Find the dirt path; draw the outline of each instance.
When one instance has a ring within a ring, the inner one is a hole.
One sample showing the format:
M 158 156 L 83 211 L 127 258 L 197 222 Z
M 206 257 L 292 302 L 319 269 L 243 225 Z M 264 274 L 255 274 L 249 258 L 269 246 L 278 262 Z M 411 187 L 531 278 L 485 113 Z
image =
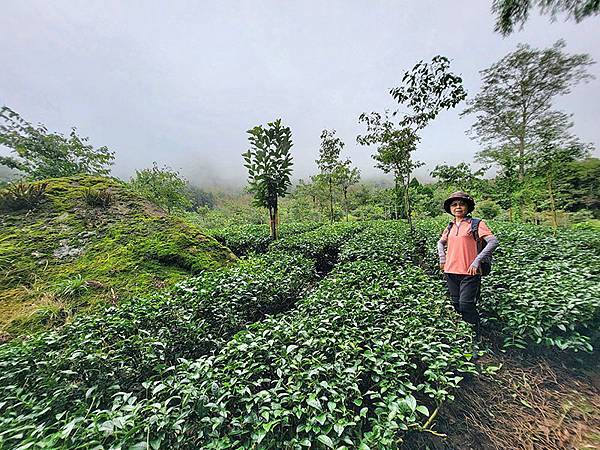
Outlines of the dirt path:
M 598 362 L 584 364 L 589 370 L 573 369 L 575 365 L 549 358 L 518 354 L 497 353 L 486 356 L 482 363 L 498 366 L 502 363 L 502 367 L 494 376 L 478 376 L 466 381 L 456 396 L 456 401 L 441 411 L 435 427 L 436 432 L 446 434 L 445 439 L 429 433 L 410 436 L 405 448 L 439 450 L 444 449 L 503 450 L 512 449 L 535 450 L 572 449 L 600 449 L 600 367 Z

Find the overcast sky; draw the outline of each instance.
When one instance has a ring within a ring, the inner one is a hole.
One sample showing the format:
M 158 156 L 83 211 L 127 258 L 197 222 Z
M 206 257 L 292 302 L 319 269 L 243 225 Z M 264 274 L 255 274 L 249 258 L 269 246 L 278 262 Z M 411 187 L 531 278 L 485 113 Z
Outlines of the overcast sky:
M 470 98 L 476 94 L 480 86 L 479 72 L 525 42 L 534 47 L 550 47 L 557 39 L 565 38 L 568 53 L 587 53 L 600 62 L 600 17 L 589 18 L 578 24 L 562 21 L 551 23 L 547 17 L 532 16 L 523 30 L 505 39 L 494 32 L 489 0 L 321 1 L 55 1 L 3 0 L 0 9 L 0 56 L 0 105 L 8 105 L 29 121 L 46 123 L 50 130 L 66 133 L 73 125 L 96 146 L 106 145 L 117 153 L 113 174 L 124 179 L 155 161 L 176 169 L 196 184 L 207 186 L 217 183 L 244 185 L 246 177 L 240 154 L 248 148 L 246 129 L 280 118 L 293 132 L 294 178 L 305 178 L 315 173 L 321 129 L 335 129 L 346 144 L 344 155 L 351 158 L 367 178 L 377 175 L 369 149 L 356 145 L 356 136 L 364 130 L 357 120 L 360 113 L 395 108 L 388 89 L 399 85 L 403 72 L 419 61 L 441 54 L 451 58 L 451 71 L 462 75 Z M 418 173 L 423 180 L 437 163 L 471 162 L 479 146 L 464 134 L 472 120 L 458 117 L 463 106 L 444 112 L 422 132 L 422 141 L 414 156 L 426 164 Z M 597 79 L 573 89 L 573 93 L 556 101 L 556 106 L 574 115 L 576 135 L 600 148 L 600 63 L 590 69 Z

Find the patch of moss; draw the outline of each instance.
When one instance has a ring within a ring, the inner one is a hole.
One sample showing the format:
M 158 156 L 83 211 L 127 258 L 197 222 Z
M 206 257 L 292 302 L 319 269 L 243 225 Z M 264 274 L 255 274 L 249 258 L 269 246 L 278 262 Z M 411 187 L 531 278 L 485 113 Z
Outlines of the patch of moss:
M 47 199 L 33 211 L 20 211 L 0 216 L 0 336 L 0 340 L 33 332 L 66 321 L 80 310 L 134 296 L 145 296 L 157 290 L 167 288 L 191 274 L 220 267 L 234 262 L 236 258 L 230 251 L 215 240 L 204 235 L 197 226 L 167 215 L 160 209 L 130 192 L 125 184 L 115 179 L 93 176 L 78 176 L 48 180 Z M 88 188 L 110 190 L 114 201 L 106 208 L 92 207 L 85 202 L 84 195 Z M 64 287 L 80 283 L 76 296 Z

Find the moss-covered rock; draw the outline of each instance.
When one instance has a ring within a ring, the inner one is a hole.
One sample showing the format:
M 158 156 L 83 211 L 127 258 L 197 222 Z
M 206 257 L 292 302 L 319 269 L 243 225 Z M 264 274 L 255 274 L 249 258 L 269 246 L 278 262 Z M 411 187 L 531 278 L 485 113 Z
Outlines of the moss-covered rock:
M 154 205 L 130 192 L 125 184 L 115 178 L 83 176 L 49 179 L 44 198 L 33 210 L 0 211 L 0 340 L 62 323 L 78 310 L 132 296 L 141 296 L 171 285 L 189 275 L 228 264 L 235 260 L 235 256 L 226 248 L 213 239 L 204 235 L 198 227 L 179 218 L 170 216 Z M 89 200 L 89 192 L 109 192 L 108 206 L 93 206 Z

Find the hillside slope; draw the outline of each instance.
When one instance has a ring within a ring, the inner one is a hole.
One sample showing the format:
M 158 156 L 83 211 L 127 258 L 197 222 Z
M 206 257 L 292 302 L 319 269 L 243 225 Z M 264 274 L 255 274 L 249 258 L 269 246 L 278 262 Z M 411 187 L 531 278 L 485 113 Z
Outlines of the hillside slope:
M 5 208 L 0 213 L 0 341 L 44 327 L 59 325 L 80 309 L 133 296 L 141 296 L 171 285 L 190 274 L 225 265 L 235 260 L 235 256 L 226 248 L 213 239 L 204 235 L 196 226 L 170 216 L 147 201 L 131 193 L 123 183 L 109 178 L 89 176 L 49 179 L 43 202 L 32 210 L 23 209 L 16 211 Z M 86 200 L 86 193 L 109 192 L 110 200 L 108 206 L 91 206 Z

